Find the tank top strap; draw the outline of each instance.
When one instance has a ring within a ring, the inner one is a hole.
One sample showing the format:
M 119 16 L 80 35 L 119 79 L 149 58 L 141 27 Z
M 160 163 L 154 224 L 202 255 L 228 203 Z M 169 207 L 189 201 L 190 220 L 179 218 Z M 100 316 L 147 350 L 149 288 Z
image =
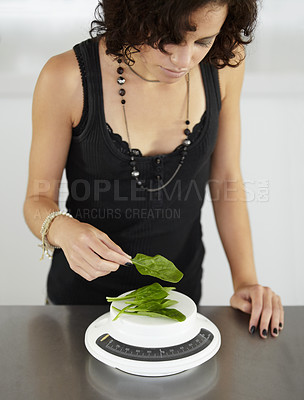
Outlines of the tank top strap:
M 204 80 L 205 90 L 209 92 L 205 94 L 207 99 L 208 97 L 210 104 L 211 109 L 214 113 L 215 109 L 219 114 L 221 107 L 221 96 L 220 91 L 219 80 L 218 69 L 214 66 L 208 63 L 202 62 L 201 61 L 200 65 L 202 73 Z
M 100 78 L 99 45 L 98 47 L 99 40 L 96 38 L 91 39 L 91 38 L 77 44 L 73 48 L 79 67 L 81 76 L 83 91 L 83 110 L 80 122 L 77 126 L 73 128 L 73 136 L 83 135 L 86 130 L 85 127 L 93 121 L 100 112 L 100 107 L 103 106 L 102 101 L 102 88 L 100 84 L 101 79 Z

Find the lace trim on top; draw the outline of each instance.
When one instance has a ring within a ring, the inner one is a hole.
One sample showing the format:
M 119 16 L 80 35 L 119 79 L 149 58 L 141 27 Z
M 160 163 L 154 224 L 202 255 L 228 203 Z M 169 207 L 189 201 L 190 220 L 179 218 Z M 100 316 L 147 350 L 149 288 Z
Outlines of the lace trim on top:
M 76 135 L 80 135 L 86 124 L 88 119 L 88 90 L 87 77 L 85 65 L 80 49 L 80 45 L 78 44 L 79 45 L 75 45 L 73 49 L 77 60 L 81 76 L 83 92 L 83 109 L 80 121 L 79 121 L 78 125 L 72 128 L 73 135 L 78 136 Z
M 107 122 L 106 124 L 107 130 L 110 135 L 113 142 L 122 153 L 128 155 L 130 150 L 129 145 L 126 141 L 122 139 L 121 135 L 117 133 L 114 133 L 112 128 L 111 127 Z M 188 136 L 191 141 L 194 141 L 199 135 L 204 125 L 205 113 L 204 113 L 199 122 L 194 126 L 192 130 Z M 176 147 L 172 153 L 179 151 L 183 146 L 184 148 L 183 144 L 181 144 Z M 143 157 L 142 153 L 139 149 L 135 149 L 139 152 L 138 156 Z

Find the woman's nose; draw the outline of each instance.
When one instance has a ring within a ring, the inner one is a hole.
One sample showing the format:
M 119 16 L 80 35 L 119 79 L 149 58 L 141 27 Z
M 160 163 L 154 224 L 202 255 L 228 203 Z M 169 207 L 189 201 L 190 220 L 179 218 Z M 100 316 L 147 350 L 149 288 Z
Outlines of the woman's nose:
M 174 46 L 174 48 L 172 52 L 171 53 L 170 59 L 172 63 L 173 64 L 179 69 L 183 70 L 184 69 L 188 69 L 191 63 L 192 55 L 193 50 L 191 46 L 187 45 L 176 45 L 178 46 Z

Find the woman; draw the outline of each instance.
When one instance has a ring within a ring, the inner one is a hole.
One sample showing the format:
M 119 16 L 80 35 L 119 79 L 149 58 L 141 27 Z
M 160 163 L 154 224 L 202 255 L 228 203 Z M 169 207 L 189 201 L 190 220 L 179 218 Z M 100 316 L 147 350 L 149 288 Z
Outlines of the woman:
M 275 337 L 283 326 L 283 310 L 280 299 L 272 290 L 258 284 L 254 264 L 250 230 L 240 167 L 240 126 L 239 103 L 244 71 L 245 45 L 250 42 L 256 19 L 257 3 L 253 0 L 203 0 L 179 1 L 103 0 L 96 9 L 96 19 L 92 24 L 91 39 L 77 45 L 73 49 L 50 59 L 41 72 L 35 90 L 33 102 L 33 133 L 28 186 L 24 209 L 25 221 L 36 236 L 42 238 L 45 251 L 55 246 L 48 282 L 48 296 L 54 304 L 105 304 L 105 296 L 115 296 L 125 291 L 152 283 L 155 279 L 139 275 L 129 260 L 139 252 L 149 255 L 161 254 L 175 263 L 185 276 L 175 287 L 198 303 L 201 296 L 202 264 L 205 252 L 202 240 L 200 213 L 204 200 L 206 183 L 209 183 L 218 230 L 229 261 L 235 291 L 231 299 L 231 306 L 250 314 L 249 332 L 253 333 L 259 327 L 260 336 L 264 338 L 270 333 Z M 64 168 L 68 179 L 69 194 L 66 206 L 69 214 L 59 211 L 58 202 L 59 185 Z

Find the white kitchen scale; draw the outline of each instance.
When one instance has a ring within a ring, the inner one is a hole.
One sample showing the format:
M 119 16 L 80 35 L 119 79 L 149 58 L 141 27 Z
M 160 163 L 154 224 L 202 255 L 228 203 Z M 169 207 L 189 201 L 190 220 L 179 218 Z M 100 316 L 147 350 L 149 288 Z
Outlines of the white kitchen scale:
M 89 352 L 98 360 L 110 366 L 131 374 L 145 376 L 158 376 L 173 375 L 200 365 L 214 356 L 220 348 L 221 338 L 219 330 L 210 320 L 198 313 L 195 303 L 187 296 L 181 293 L 172 291 L 167 298 L 179 301 L 174 307 L 186 316 L 185 321 L 181 322 L 161 317 L 157 318 L 127 314 L 120 315 L 118 319 L 113 321 L 118 312 L 112 307 L 113 303 L 119 310 L 126 306 L 124 301 L 116 301 L 111 304 L 110 311 L 97 319 L 87 328 L 85 336 L 85 344 Z M 120 295 L 123 297 L 130 292 Z

